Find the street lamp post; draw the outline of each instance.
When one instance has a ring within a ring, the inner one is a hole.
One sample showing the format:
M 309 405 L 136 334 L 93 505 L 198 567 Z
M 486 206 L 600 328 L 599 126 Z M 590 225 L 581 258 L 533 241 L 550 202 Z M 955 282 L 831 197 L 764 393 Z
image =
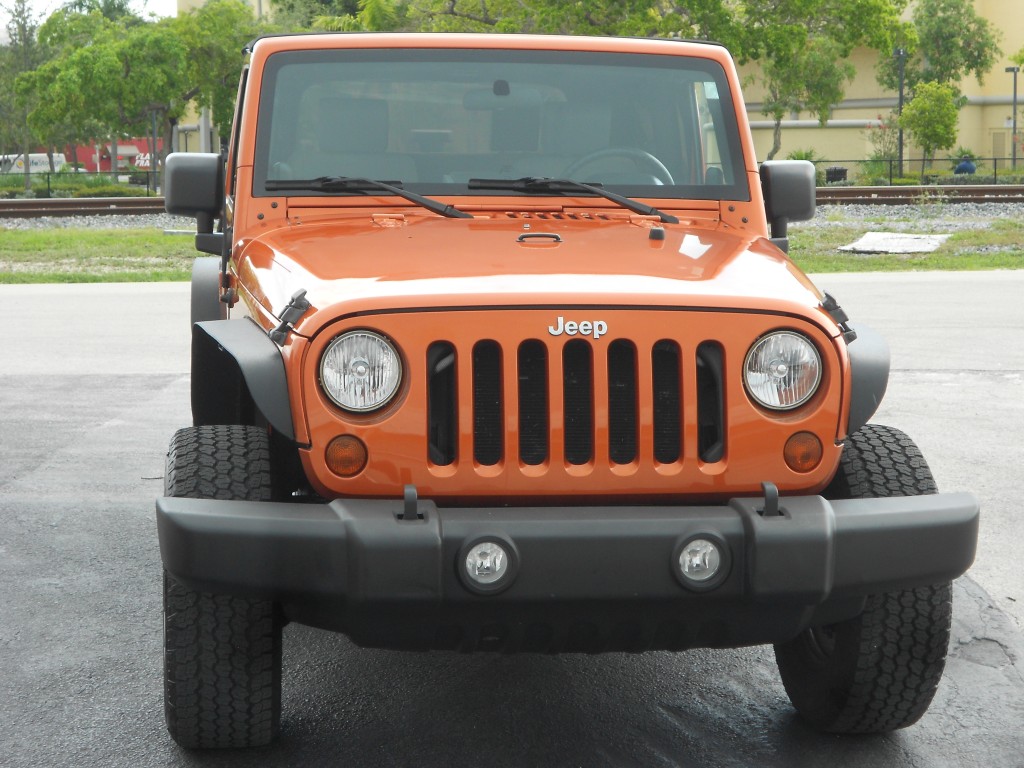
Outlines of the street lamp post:
M 1017 77 L 1020 70 L 1020 66 L 1011 66 L 1004 69 L 1008 73 L 1012 73 L 1013 77 L 1012 115 L 1011 122 L 1012 168 L 1016 170 L 1017 154 Z
M 898 116 L 902 115 L 904 103 L 905 69 L 905 64 L 908 54 L 906 49 L 902 47 L 897 47 L 894 52 L 893 57 L 897 59 L 898 63 L 899 90 L 898 91 Z M 904 148 L 904 132 L 901 124 L 898 128 L 898 177 L 903 178 Z

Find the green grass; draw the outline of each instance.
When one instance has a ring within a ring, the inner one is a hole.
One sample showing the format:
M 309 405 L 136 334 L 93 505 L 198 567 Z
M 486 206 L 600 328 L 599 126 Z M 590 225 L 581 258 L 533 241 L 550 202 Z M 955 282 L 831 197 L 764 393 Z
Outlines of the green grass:
M 1011 219 L 994 219 L 985 228 L 955 232 L 935 252 L 924 254 L 856 254 L 839 251 L 840 246 L 852 243 L 869 231 L 885 231 L 890 220 L 862 221 L 854 225 L 837 221 L 828 227 L 793 227 L 790 231 L 790 256 L 805 272 L 922 271 L 926 270 L 963 271 L 1006 269 L 1024 269 L 1024 222 Z
M 14 284 L 37 283 L 132 282 L 177 281 L 189 279 L 193 260 L 197 257 L 192 237 L 166 234 L 158 229 L 89 229 L 81 228 L 26 230 L 3 229 L 0 225 L 0 283 Z

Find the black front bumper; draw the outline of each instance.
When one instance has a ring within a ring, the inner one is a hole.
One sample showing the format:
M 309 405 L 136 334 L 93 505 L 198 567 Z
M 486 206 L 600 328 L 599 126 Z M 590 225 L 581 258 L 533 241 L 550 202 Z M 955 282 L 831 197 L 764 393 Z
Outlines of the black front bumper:
M 419 501 L 415 518 L 401 501 L 347 499 L 321 505 L 162 498 L 156 500 L 159 537 L 165 569 L 192 589 L 277 600 L 291 619 L 344 632 L 360 644 L 379 647 L 520 650 L 627 650 L 748 645 L 788 640 L 808 625 L 856 616 L 868 594 L 948 581 L 964 573 L 975 558 L 979 511 L 977 501 L 969 493 L 834 501 L 815 496 L 784 498 L 779 516 L 763 516 L 764 499 L 735 499 L 721 506 L 666 507 L 440 508 L 428 501 Z M 480 594 L 462 570 L 466 546 L 481 540 L 496 540 L 514 556 L 512 576 L 499 593 Z M 696 537 L 711 540 L 723 549 L 722 573 L 705 586 L 689 584 L 678 568 L 680 547 Z

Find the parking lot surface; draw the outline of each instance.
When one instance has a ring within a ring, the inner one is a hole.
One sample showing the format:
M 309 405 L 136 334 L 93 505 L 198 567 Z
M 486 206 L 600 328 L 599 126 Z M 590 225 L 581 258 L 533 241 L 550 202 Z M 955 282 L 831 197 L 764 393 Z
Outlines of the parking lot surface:
M 945 676 L 931 710 L 916 727 L 881 737 L 840 738 L 815 734 L 792 714 L 768 648 L 599 656 L 512 656 L 396 653 L 358 649 L 344 638 L 292 625 L 285 630 L 284 718 L 281 743 L 256 752 L 195 755 L 179 750 L 165 733 L 162 713 L 160 569 L 152 501 L 162 490 L 163 456 L 173 430 L 188 423 L 188 285 L 0 286 L 0 319 L 8 331 L 0 381 L 0 762 L 12 766 L 368 766 L 372 765 L 607 766 L 1024 766 L 1024 579 L 1018 552 L 1024 529 L 1018 498 L 1024 460 L 1024 272 L 963 274 L 827 275 L 815 281 L 837 297 L 852 316 L 881 330 L 893 348 L 893 377 L 877 421 L 901 428 L 917 439 L 943 490 L 971 490 L 982 501 L 982 532 L 976 564 L 954 587 L 954 636 Z

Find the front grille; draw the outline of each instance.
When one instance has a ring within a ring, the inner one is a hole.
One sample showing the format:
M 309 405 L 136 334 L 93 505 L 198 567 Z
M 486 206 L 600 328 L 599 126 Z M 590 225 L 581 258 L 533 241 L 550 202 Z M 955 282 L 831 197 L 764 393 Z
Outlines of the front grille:
M 664 339 L 642 347 L 626 338 L 600 343 L 577 337 L 560 344 L 528 338 L 511 349 L 490 338 L 474 342 L 464 355 L 449 341 L 432 344 L 427 353 L 428 425 L 429 461 L 436 466 L 451 466 L 470 445 L 473 462 L 485 467 L 516 460 L 525 466 L 537 466 L 556 459 L 575 467 L 603 461 L 613 465 L 631 465 L 646 456 L 659 465 L 681 462 L 684 452 L 684 373 L 689 365 L 696 382 L 694 401 L 696 454 L 706 463 L 721 460 L 725 449 L 723 350 L 719 344 L 705 341 L 687 354 L 677 341 Z M 470 434 L 460 442 L 459 400 L 471 401 Z M 644 428 L 640 414 L 648 412 L 651 423 Z M 473 391 L 458 393 L 459 380 Z

